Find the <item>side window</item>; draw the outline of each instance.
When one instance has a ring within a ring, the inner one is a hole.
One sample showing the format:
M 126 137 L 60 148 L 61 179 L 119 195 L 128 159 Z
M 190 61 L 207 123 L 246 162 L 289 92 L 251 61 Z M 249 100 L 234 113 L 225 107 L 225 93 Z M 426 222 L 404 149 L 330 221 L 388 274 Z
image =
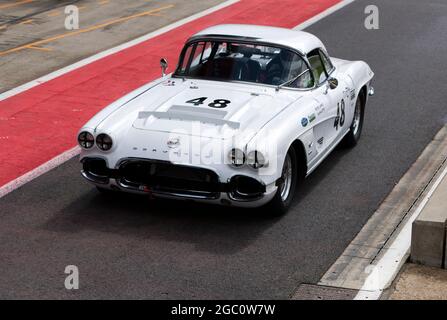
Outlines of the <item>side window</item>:
M 312 69 L 313 74 L 316 81 L 319 84 L 323 83 L 328 77 L 323 64 L 322 59 L 320 56 L 319 51 L 318 49 L 311 51 L 307 56 Z
M 309 88 L 313 87 L 314 82 L 308 66 L 302 57 L 296 53 L 287 49 L 277 49 L 270 54 L 264 55 L 273 57 L 267 64 L 265 78 L 266 76 L 265 83 L 275 85 L 281 85 L 283 84 L 288 87 L 295 88 Z M 263 54 L 260 59 L 264 58 Z
M 322 59 L 323 63 L 324 66 L 327 74 L 330 74 L 333 68 L 334 68 L 333 65 L 330 60 L 328 56 L 324 51 L 320 49 L 320 55 Z
M 289 77 L 287 78 L 291 79 L 296 78 L 296 80 L 291 83 L 288 87 L 299 88 L 309 88 L 313 87 L 314 83 L 313 78 L 311 72 L 307 66 L 307 65 L 303 59 L 297 55 L 295 55 L 293 64 L 291 65 Z

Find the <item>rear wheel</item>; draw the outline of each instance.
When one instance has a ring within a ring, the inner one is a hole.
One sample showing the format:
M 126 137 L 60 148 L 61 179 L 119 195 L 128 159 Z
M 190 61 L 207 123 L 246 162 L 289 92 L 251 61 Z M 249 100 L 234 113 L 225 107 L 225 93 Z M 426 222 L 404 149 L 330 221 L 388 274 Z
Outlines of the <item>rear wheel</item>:
M 283 164 L 281 177 L 278 184 L 276 193 L 273 199 L 267 204 L 266 208 L 269 212 L 269 215 L 277 216 L 286 213 L 290 206 L 292 202 L 296 187 L 298 174 L 297 169 L 298 171 L 297 158 L 296 153 L 293 147 L 290 147 Z
M 346 147 L 354 147 L 358 142 L 360 138 L 363 125 L 364 111 L 364 102 L 363 95 L 364 94 L 360 93 L 356 101 L 354 113 L 353 120 L 351 124 L 349 132 L 345 136 L 343 143 Z

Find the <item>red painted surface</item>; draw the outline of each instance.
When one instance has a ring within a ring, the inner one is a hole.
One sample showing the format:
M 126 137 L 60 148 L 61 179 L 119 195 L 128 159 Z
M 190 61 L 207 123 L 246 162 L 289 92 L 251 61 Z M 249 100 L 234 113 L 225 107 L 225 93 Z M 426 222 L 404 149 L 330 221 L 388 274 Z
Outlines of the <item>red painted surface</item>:
M 107 105 L 126 93 L 160 76 L 159 57 L 167 57 L 172 70 L 176 64 L 178 55 L 186 39 L 193 34 L 209 26 L 224 23 L 239 23 L 269 25 L 291 28 L 312 17 L 339 2 L 339 0 L 241 0 L 241 1 L 144 42 L 94 62 L 0 102 L 0 186 L 9 182 L 42 164 L 76 145 L 76 134 L 79 128 L 92 116 Z

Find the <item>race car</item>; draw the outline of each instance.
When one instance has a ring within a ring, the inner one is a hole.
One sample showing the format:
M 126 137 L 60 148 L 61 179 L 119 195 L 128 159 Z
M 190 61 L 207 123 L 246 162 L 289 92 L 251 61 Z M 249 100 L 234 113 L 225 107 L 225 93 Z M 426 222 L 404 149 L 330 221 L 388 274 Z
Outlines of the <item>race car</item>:
M 155 197 L 182 199 L 240 207 L 254 207 L 267 206 L 273 214 L 284 214 L 291 204 L 296 188 L 328 155 L 340 143 L 350 147 L 355 146 L 361 136 L 365 107 L 369 96 L 375 93 L 371 83 L 374 74 L 366 62 L 350 61 L 330 57 L 323 43 L 311 33 L 275 27 L 231 24 L 210 27 L 189 38 L 180 54 L 178 65 L 173 73 L 167 74 L 168 62 L 161 58 L 162 76 L 119 99 L 98 113 L 80 129 L 77 139 L 81 149 L 82 175 L 102 191 L 120 191 L 145 194 Z

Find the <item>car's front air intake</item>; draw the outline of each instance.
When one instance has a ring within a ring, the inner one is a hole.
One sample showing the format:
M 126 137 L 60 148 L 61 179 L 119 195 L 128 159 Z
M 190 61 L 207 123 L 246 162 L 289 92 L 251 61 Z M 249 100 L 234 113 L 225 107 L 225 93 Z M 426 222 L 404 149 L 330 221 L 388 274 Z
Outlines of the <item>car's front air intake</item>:
M 162 194 L 167 194 L 176 195 L 194 198 L 206 198 L 213 199 L 218 198 L 221 188 L 217 174 L 211 170 L 188 166 L 173 164 L 169 162 L 151 160 L 135 159 L 122 161 L 119 167 L 119 183 L 121 187 L 142 190 Z

